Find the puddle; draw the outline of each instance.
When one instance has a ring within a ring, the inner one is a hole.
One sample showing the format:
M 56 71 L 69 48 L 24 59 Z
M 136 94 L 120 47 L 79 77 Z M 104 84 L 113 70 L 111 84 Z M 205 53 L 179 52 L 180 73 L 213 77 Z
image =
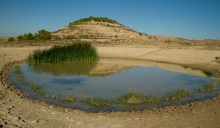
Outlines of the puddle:
M 51 64 L 30 65 L 26 64 L 13 67 L 9 73 L 10 82 L 15 84 L 15 87 L 28 94 L 30 98 L 39 100 L 64 107 L 73 108 L 83 110 L 88 112 L 111 111 L 127 111 L 140 110 L 163 107 L 169 105 L 179 105 L 198 100 L 208 99 L 216 96 L 219 91 L 219 86 L 218 86 L 218 91 L 206 93 L 198 93 L 194 90 L 200 88 L 207 84 L 215 82 L 215 79 L 199 76 L 187 74 L 165 70 L 154 66 L 140 66 L 116 64 L 109 59 L 109 62 L 87 63 L 73 63 Z M 174 102 L 166 102 L 162 101 L 156 104 L 127 105 L 114 104 L 114 100 L 124 94 L 131 92 L 135 90 L 141 94 L 157 94 L 161 98 L 167 93 L 180 89 L 184 89 L 190 91 L 190 96 Z M 88 105 L 80 100 L 92 97 L 94 97 L 110 101 L 110 106 L 95 107 Z M 68 102 L 63 99 L 69 94 L 76 96 L 75 102 Z M 14 72 L 15 70 L 19 70 L 18 72 Z

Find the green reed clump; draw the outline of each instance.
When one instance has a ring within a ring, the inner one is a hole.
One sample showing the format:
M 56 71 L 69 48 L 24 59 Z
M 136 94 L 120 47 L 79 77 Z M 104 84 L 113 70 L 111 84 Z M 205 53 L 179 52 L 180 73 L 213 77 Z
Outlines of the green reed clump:
M 27 60 L 28 63 L 58 63 L 62 62 L 81 61 L 97 61 L 99 58 L 96 48 L 91 45 L 91 43 L 71 43 L 73 44 L 63 45 L 56 45 L 49 49 L 40 50 L 36 50 L 31 54 L 29 56 Z
M 159 102 L 159 100 L 160 100 L 158 95 L 152 94 L 141 95 L 140 93 L 136 91 L 131 91 L 133 92 L 130 92 L 121 96 L 117 99 L 116 99 L 115 103 L 118 104 L 127 104 L 134 105 L 147 103 L 151 104 Z
M 109 106 L 110 104 L 110 102 L 106 100 L 102 99 L 99 99 L 95 97 L 90 98 L 82 99 L 81 101 L 89 105 L 98 107 L 101 106 Z
M 212 92 L 217 90 L 217 84 L 213 83 L 211 84 L 207 84 L 201 88 L 195 90 L 196 92 L 201 93 Z
M 76 95 L 71 94 L 67 94 L 64 98 L 65 101 L 70 102 L 74 102 L 76 97 L 74 96 Z
M 166 102 L 170 102 L 182 99 L 183 98 L 188 97 L 190 95 L 189 91 L 184 89 L 179 89 L 181 90 L 172 91 L 174 92 L 169 92 L 166 94 L 165 95 L 165 96 L 161 99 Z

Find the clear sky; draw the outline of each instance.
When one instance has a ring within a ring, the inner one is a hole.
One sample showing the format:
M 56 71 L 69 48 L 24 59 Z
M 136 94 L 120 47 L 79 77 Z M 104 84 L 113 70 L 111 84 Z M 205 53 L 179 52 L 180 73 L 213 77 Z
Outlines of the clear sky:
M 107 17 L 135 30 L 150 35 L 165 35 L 191 39 L 220 39 L 220 0 L 0 0 L 0 37 L 10 37 L 8 36 L 16 37 L 19 35 L 30 32 L 35 33 L 42 29 L 50 31 L 54 31 L 64 26 L 67 26 L 69 23 L 82 18 L 93 16 Z

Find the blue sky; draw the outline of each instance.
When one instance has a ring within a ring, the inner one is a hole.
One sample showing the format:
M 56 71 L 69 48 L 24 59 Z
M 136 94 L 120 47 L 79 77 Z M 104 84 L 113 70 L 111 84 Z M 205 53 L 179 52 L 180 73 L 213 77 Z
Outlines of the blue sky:
M 67 26 L 69 23 L 79 19 L 91 16 L 98 16 L 107 17 L 116 21 L 137 31 L 145 33 L 149 35 L 163 35 L 172 36 L 190 39 L 220 39 L 220 0 L 109 0 L 111 1 L 103 0 L 0 0 L 0 37 L 11 36 L 16 37 L 19 35 L 30 32 L 35 33 L 42 29 L 50 31 L 54 31 L 64 26 Z

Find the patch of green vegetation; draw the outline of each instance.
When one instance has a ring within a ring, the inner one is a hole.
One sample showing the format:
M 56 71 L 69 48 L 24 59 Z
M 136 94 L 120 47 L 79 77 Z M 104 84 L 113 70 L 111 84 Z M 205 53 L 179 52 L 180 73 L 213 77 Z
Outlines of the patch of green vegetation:
M 203 87 L 199 89 L 194 90 L 199 93 L 203 93 L 210 92 L 217 91 L 217 87 L 216 89 L 217 84 L 211 83 L 213 84 L 207 84 Z
M 67 94 L 64 98 L 65 101 L 70 102 L 74 102 L 76 97 L 74 96 L 76 95 L 71 94 Z
M 91 16 L 87 18 L 83 18 L 79 20 L 77 20 L 71 23 L 68 24 L 71 25 L 76 25 L 80 24 L 84 22 L 88 22 L 93 20 L 94 21 L 100 22 L 115 23 L 117 24 L 117 21 L 109 19 L 110 18 L 104 17 L 95 17 Z
M 10 42 L 15 41 L 15 38 L 13 37 L 9 37 L 11 38 L 8 38 L 9 43 Z
M 63 39 L 68 39 L 69 40 L 76 39 L 78 38 L 74 35 L 67 35 L 69 36 L 64 36 Z
M 188 39 L 176 37 L 178 39 L 182 40 L 186 40 Z
M 145 100 L 147 104 L 154 104 L 159 102 L 160 100 L 159 96 L 156 94 L 148 94 L 144 96 Z
M 82 61 L 97 61 L 99 58 L 96 48 L 94 47 L 89 43 L 85 42 L 86 43 L 75 43 L 64 45 L 56 45 L 49 49 L 40 50 L 36 50 L 31 54 L 29 56 L 27 60 L 28 63 L 58 63 L 63 62 Z
M 211 77 L 215 75 L 211 72 L 207 70 L 203 70 L 203 72 L 207 77 Z
M 36 84 L 32 82 L 33 83 L 28 83 L 30 88 L 33 90 L 34 90 L 35 93 L 44 97 L 47 98 L 48 96 L 45 90 L 43 90 L 43 88 L 39 85 Z
M 190 95 L 189 91 L 184 89 L 179 89 L 181 90 L 172 91 L 174 92 L 169 92 L 166 94 L 165 95 L 165 96 L 161 99 L 166 102 L 170 102 L 182 99 L 183 98 L 188 97 Z
M 37 34 L 36 32 L 34 35 L 31 33 L 26 34 L 22 35 L 20 35 L 16 38 L 20 41 L 31 40 L 47 40 L 51 39 L 51 33 L 50 32 L 43 29 L 41 30 L 39 30 Z
M 56 93 L 52 95 L 52 99 L 54 100 L 58 100 L 59 98 L 58 94 Z
M 91 98 L 83 99 L 81 101 L 89 105 L 98 107 L 101 106 L 109 106 L 110 102 L 106 100 L 102 99 L 99 99 L 95 97 Z
M 115 102 L 117 104 L 122 104 L 135 105 L 148 103 L 153 104 L 159 102 L 160 100 L 158 95 L 148 95 L 150 94 L 145 95 L 141 95 L 140 93 L 136 91 L 131 91 L 133 92 L 130 92 L 119 97 Z

